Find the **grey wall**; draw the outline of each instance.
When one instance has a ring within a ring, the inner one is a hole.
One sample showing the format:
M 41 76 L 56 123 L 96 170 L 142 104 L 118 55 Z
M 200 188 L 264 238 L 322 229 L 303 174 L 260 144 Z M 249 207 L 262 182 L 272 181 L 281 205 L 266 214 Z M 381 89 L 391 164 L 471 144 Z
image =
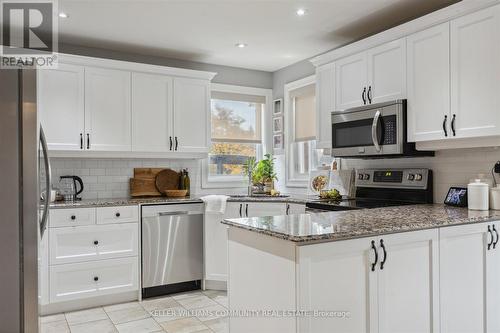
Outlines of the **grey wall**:
M 273 93 L 274 99 L 283 98 L 284 94 L 284 84 L 315 74 L 315 68 L 310 61 L 307 59 L 281 69 L 273 73 Z
M 273 86 L 273 73 L 264 71 L 251 70 L 247 69 L 225 66 L 202 63 L 162 57 L 120 52 L 107 49 L 86 47 L 69 44 L 60 44 L 58 52 L 79 55 L 104 58 L 166 66 L 216 72 L 218 73 L 212 82 L 271 89 Z

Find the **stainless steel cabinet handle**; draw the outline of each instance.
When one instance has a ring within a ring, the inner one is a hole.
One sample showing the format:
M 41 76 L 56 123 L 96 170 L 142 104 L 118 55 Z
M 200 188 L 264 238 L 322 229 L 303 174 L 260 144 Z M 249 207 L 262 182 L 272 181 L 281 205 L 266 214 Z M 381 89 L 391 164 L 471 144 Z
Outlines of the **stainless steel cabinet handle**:
M 162 212 L 158 213 L 158 216 L 165 216 L 182 215 L 199 215 L 203 214 L 202 212 L 198 211 L 174 211 L 170 212 Z
M 47 226 L 50 200 L 51 192 L 51 167 L 49 158 L 46 138 L 42 127 L 40 127 L 40 139 L 43 152 L 45 158 L 44 159 L 46 177 L 46 193 L 44 203 L 44 208 L 40 225 L 40 231 L 42 237 Z
M 377 110 L 375 115 L 373 119 L 372 128 L 372 140 L 374 145 L 377 152 L 380 152 L 381 150 L 378 140 L 377 134 L 378 128 L 379 119 L 381 115 L 380 110 Z

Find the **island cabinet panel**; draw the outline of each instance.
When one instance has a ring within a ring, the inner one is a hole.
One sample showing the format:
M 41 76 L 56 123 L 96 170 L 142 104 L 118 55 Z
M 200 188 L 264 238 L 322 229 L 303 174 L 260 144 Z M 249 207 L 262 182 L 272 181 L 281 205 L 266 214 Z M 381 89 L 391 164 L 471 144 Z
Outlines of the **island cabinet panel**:
M 500 227 L 500 222 L 484 223 L 467 225 L 440 229 L 440 276 L 441 284 L 440 291 L 441 333 L 460 332 L 500 332 L 500 288 L 499 284 L 500 274 L 500 250 L 498 244 L 494 245 L 498 240 L 498 231 Z
M 378 241 L 379 250 L 378 279 L 378 319 L 379 327 L 378 332 L 385 333 L 414 332 L 439 332 L 439 279 L 438 230 L 427 230 L 418 232 L 404 233 L 385 236 L 381 236 Z M 386 256 L 382 247 L 385 247 Z
M 378 275 L 376 270 L 371 271 L 371 264 L 374 260 L 374 253 L 371 249 L 371 240 L 365 238 L 353 240 L 304 246 L 298 248 L 298 270 L 297 274 L 298 294 L 298 309 L 305 311 L 321 310 L 326 311 L 344 311 L 349 312 L 349 317 L 331 317 L 322 318 L 305 316 L 298 319 L 298 332 L 304 333 L 343 332 L 377 332 L 377 308 L 376 300 Z
M 228 290 L 229 304 L 231 311 L 241 312 L 229 317 L 229 332 L 246 333 L 263 333 L 296 332 L 296 319 L 293 315 L 296 308 L 295 275 L 296 271 L 295 250 L 295 245 L 291 242 L 237 228 L 229 228 L 228 240 L 229 277 Z M 250 311 L 270 311 L 277 311 L 273 313 L 251 312 L 256 315 L 246 315 Z M 321 283 L 325 289 L 325 279 Z M 286 311 L 279 315 L 278 311 Z
M 423 231 L 370 238 L 365 238 L 298 247 L 298 273 L 297 278 L 298 310 L 306 310 L 336 311 L 337 315 L 326 318 L 314 317 L 302 317 L 298 319 L 299 332 L 318 333 L 329 332 L 435 332 L 439 329 L 438 230 L 427 230 Z

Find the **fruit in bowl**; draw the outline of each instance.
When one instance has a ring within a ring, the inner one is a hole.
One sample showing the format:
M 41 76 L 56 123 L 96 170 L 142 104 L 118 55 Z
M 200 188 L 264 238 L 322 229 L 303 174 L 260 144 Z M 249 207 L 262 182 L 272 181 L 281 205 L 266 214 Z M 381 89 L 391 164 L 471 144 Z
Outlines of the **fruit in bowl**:
M 340 200 L 342 197 L 339 192 L 339 191 L 335 189 L 330 189 L 332 190 L 325 191 L 321 191 L 319 196 L 320 196 L 321 199 L 338 200 Z

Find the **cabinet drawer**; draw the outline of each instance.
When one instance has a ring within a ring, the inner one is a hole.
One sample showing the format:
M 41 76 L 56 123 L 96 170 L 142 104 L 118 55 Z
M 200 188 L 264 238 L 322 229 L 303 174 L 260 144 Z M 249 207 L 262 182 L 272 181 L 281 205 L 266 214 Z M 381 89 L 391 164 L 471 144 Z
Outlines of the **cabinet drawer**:
M 80 262 L 101 259 L 106 259 L 130 256 L 136 256 L 138 252 L 138 223 L 127 224 L 101 225 L 59 228 L 50 230 L 49 238 L 50 248 L 50 265 L 59 264 Z
M 134 222 L 138 222 L 138 206 L 118 206 L 114 207 L 105 207 L 97 208 L 97 224 L 123 223 Z
M 71 264 L 59 265 L 50 267 L 50 301 L 51 303 L 85 298 L 131 291 L 138 290 L 138 261 L 137 257 L 105 260 L 94 262 Z
M 96 219 L 95 208 L 71 208 L 69 209 L 54 209 L 50 210 L 50 216 L 49 227 L 56 227 L 77 226 L 90 225 L 95 224 Z

